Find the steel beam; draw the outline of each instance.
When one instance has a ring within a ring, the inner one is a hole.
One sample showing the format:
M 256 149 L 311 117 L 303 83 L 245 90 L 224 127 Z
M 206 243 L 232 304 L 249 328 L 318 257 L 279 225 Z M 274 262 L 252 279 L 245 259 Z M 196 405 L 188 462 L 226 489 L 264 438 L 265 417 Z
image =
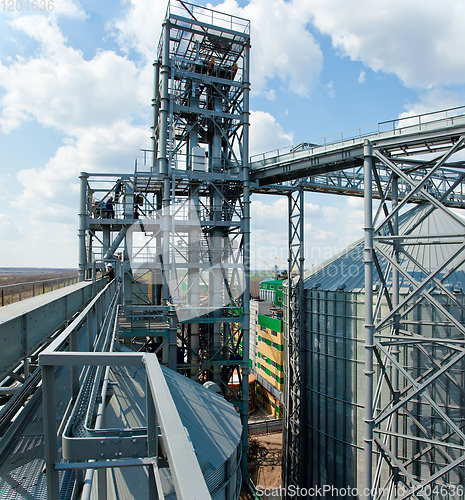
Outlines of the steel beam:
M 283 448 L 283 479 L 285 488 L 304 484 L 302 461 L 304 457 L 302 446 L 304 441 L 301 435 L 303 426 L 304 412 L 302 378 L 303 354 L 305 350 L 303 305 L 304 295 L 304 202 L 303 189 L 299 189 L 288 196 L 289 216 L 288 227 L 289 231 L 288 238 L 288 300 L 286 307 L 287 342 L 285 348 L 285 356 L 287 368 L 285 387 L 285 396 Z
M 365 475 L 364 486 L 366 491 L 369 492 L 366 496 L 367 500 L 372 500 L 373 446 L 373 378 L 374 374 L 373 365 L 374 331 L 375 331 L 373 313 L 373 252 L 374 248 L 373 233 L 372 183 L 373 155 L 373 151 L 371 143 L 367 140 L 364 145 L 364 166 L 365 188 L 364 220 L 365 242 L 364 260 L 365 280 L 365 368 L 364 372 L 366 377 L 365 404 L 364 459 Z

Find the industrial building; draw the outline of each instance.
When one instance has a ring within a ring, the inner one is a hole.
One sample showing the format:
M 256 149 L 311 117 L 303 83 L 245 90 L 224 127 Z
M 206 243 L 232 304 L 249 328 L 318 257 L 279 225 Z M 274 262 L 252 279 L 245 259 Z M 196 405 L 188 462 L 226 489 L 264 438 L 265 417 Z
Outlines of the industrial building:
M 250 366 L 256 378 L 257 385 L 256 390 L 257 401 L 266 407 L 269 412 L 277 418 L 282 418 L 282 406 L 284 402 L 284 342 L 283 331 L 282 308 L 275 303 L 282 303 L 282 292 L 283 280 L 276 280 L 276 287 L 281 287 L 280 295 L 281 301 L 251 300 L 250 307 Z M 266 280 L 260 283 L 260 294 L 274 291 L 266 289 L 271 280 Z
M 260 284 L 259 292 L 261 301 L 262 300 L 268 301 L 279 307 L 283 307 L 283 283 L 284 279 L 271 279 L 263 280 Z
M 420 498 L 429 486 L 448 488 L 448 498 L 459 499 L 465 482 L 464 383 L 464 303 L 465 221 L 453 210 L 465 207 L 465 164 L 459 154 L 465 147 L 465 108 L 461 107 L 383 122 L 371 127 L 249 157 L 250 27 L 249 21 L 177 0 L 169 3 L 154 67 L 152 151 L 127 174 L 82 172 L 79 213 L 79 283 L 0 309 L 0 337 L 4 340 L 0 360 L 1 430 L 0 497 L 17 499 L 120 498 L 236 499 L 247 476 L 249 373 L 251 368 L 283 407 L 283 486 L 330 485 L 359 488 L 366 500 Z M 364 240 L 304 277 L 304 195 L 305 191 L 364 198 Z M 269 304 L 250 302 L 250 193 L 288 197 L 288 282 L 265 281 L 260 292 Z

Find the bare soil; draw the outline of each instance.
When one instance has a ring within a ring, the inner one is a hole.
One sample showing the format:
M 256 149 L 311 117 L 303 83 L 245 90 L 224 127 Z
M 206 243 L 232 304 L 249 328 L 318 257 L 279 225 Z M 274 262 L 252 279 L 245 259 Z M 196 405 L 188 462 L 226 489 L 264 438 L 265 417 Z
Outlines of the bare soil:
M 271 488 L 278 488 L 282 485 L 281 476 L 282 433 L 275 433 L 273 434 L 257 435 L 250 438 L 249 443 L 250 449 L 253 450 L 255 456 L 249 456 L 249 474 L 256 487 L 260 486 L 260 489 Z M 249 492 L 244 491 L 240 498 L 242 500 L 247 500 L 255 498 Z M 275 500 L 280 498 L 275 496 Z M 266 498 L 264 495 L 260 498 Z

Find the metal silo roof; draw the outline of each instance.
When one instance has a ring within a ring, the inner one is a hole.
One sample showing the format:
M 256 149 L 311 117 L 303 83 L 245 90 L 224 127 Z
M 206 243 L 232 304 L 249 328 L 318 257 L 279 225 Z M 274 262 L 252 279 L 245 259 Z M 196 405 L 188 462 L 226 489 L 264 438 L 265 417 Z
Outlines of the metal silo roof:
M 239 466 L 242 426 L 239 415 L 232 405 L 222 397 L 198 383 L 161 365 L 161 368 L 183 425 L 193 446 L 208 487 L 212 484 L 218 484 L 218 488 L 213 488 L 212 499 L 224 498 L 221 489 L 219 495 L 215 493 L 234 473 L 234 468 Z M 112 368 L 111 379 L 115 396 L 111 398 L 107 407 L 106 426 L 112 428 L 142 427 L 146 425 L 146 384 L 145 367 L 128 367 L 121 366 Z M 114 470 L 109 486 L 107 499 L 115 499 L 135 500 L 148 497 L 147 471 L 140 467 L 128 467 Z M 160 476 L 164 497 L 168 500 L 175 500 L 176 496 L 169 468 L 160 468 Z M 94 480 L 92 500 L 98 498 L 97 482 Z M 115 342 L 115 351 L 131 351 L 124 346 Z
M 362 239 L 341 252 L 311 270 L 305 279 L 305 288 L 329 291 L 364 292 L 364 240 Z M 403 234 L 414 226 L 411 235 L 465 235 L 463 226 L 442 211 L 437 209 L 432 211 L 425 219 L 421 220 L 431 209 L 430 203 L 416 206 L 399 217 L 399 234 Z M 435 269 L 460 247 L 460 243 L 451 243 L 425 238 L 422 245 L 402 245 L 415 261 L 428 271 Z M 465 283 L 465 264 L 462 263 L 443 283 L 461 288 Z M 400 265 L 413 277 L 423 278 L 425 273 L 404 254 L 400 254 Z M 407 293 L 411 283 L 401 275 L 400 289 L 402 293 Z M 374 286 L 380 286 L 381 284 L 376 268 L 373 269 Z M 385 274 L 388 263 L 384 258 L 380 257 L 380 266 Z M 392 251 L 390 245 L 379 243 L 377 245 L 387 253 Z M 439 280 L 445 274 L 438 274 Z M 388 277 L 388 286 L 392 278 Z M 382 236 L 381 233 L 374 236 Z

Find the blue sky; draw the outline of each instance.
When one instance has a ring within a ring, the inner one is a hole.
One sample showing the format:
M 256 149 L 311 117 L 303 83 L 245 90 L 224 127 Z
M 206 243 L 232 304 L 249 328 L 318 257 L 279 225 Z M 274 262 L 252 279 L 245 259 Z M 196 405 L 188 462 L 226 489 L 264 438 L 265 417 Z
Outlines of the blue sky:
M 0 238 L 2 245 L 0 266 L 76 267 L 77 261 L 78 172 L 131 172 L 140 149 L 150 147 L 150 133 L 153 62 L 167 3 L 159 0 L 52 0 L 54 12 L 4 11 L 0 10 Z M 406 115 L 464 105 L 465 87 L 465 52 L 459 48 L 465 46 L 465 3 L 461 0 L 390 0 L 249 0 L 229 0 L 219 3 L 196 3 L 252 20 L 251 154 L 330 135 Z M 362 200 L 318 194 L 306 195 L 306 265 L 316 264 L 362 236 Z M 286 261 L 287 199 L 254 195 L 252 206 L 252 242 L 255 246 L 253 268 L 276 264 L 276 256 Z

